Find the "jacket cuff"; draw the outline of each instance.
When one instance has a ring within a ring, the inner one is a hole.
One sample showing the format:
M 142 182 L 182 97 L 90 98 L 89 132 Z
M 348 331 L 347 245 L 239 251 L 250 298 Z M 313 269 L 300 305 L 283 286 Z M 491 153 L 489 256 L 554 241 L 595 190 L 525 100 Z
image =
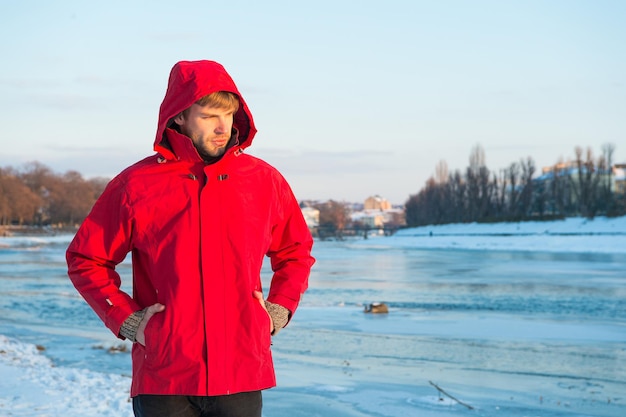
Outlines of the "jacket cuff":
M 289 321 L 296 310 L 299 304 L 299 300 L 295 300 L 285 296 L 281 294 L 275 294 L 270 291 L 270 293 L 267 297 L 267 300 L 272 303 L 277 304 L 285 308 L 289 311 Z
M 136 334 L 140 324 L 147 310 L 145 309 L 132 313 L 123 323 L 120 329 L 120 335 L 129 340 L 136 343 Z

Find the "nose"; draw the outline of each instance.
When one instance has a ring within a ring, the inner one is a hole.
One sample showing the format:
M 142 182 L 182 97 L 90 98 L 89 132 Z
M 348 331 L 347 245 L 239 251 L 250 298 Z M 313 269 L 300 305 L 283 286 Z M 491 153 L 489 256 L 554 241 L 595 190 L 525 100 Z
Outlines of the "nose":
M 226 131 L 226 121 L 225 119 L 220 117 L 219 119 L 218 117 L 218 122 L 215 128 L 214 133 L 217 134 L 224 134 Z

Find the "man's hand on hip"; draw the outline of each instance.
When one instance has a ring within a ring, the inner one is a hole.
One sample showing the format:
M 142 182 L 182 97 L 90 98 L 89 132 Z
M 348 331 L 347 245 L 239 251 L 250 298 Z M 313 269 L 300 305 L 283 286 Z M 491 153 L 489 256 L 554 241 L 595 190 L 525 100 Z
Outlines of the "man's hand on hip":
M 144 332 L 148 322 L 154 315 L 164 311 L 165 310 L 165 306 L 159 303 L 155 303 L 147 308 L 144 316 L 138 327 L 135 339 L 137 343 L 142 344 L 140 345 L 145 346 L 145 336 Z
M 274 325 L 273 320 L 266 307 L 264 298 L 263 297 L 263 293 L 260 291 L 256 291 L 255 289 L 254 294 L 254 296 L 259 302 L 262 307 L 266 312 L 267 313 L 270 320 L 270 333 L 271 335 L 274 331 Z

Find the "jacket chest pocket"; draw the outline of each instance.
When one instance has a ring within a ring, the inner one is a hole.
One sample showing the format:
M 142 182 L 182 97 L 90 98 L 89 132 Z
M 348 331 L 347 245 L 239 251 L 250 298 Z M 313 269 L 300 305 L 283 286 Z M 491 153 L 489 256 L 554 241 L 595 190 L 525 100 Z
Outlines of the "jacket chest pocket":
M 192 219 L 198 219 L 198 204 L 197 197 L 192 196 L 184 190 L 166 191 L 153 195 L 139 202 L 135 206 L 135 216 L 136 230 L 141 233 L 140 239 L 144 240 L 144 244 L 153 245 L 160 240 L 166 238 L 176 236 L 185 236 L 192 227 Z

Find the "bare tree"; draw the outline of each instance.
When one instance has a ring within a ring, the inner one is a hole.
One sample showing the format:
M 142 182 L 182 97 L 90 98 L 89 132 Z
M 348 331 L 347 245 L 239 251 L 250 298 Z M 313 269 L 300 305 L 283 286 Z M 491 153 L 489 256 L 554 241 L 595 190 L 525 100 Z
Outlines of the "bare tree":
M 38 209 L 41 205 L 41 198 L 30 190 L 17 176 L 12 170 L 6 169 L 0 169 L 0 224 L 7 224 L 16 223 L 20 225 L 33 222 Z
M 36 224 L 41 225 L 50 221 L 50 202 L 59 188 L 58 179 L 52 170 L 39 162 L 36 161 L 25 164 L 20 174 L 21 180 L 36 194 L 41 198 L 42 205 L 38 210 Z
M 345 204 L 332 200 L 330 200 L 324 203 L 315 205 L 315 207 L 320 211 L 319 218 L 319 229 L 320 234 L 327 232 L 335 235 L 336 237 L 341 238 L 344 230 L 349 221 L 349 211 Z
M 518 208 L 519 192 L 519 188 L 520 168 L 518 163 L 512 163 L 506 170 L 507 174 L 509 191 L 508 195 L 508 216 L 516 216 L 518 213 L 517 206 Z
M 466 222 L 468 217 L 467 202 L 467 185 L 458 169 L 450 176 L 449 187 L 449 193 L 452 210 L 452 214 L 450 217 L 450 221 L 455 222 Z
M 94 189 L 94 183 L 84 180 L 81 174 L 75 171 L 68 171 L 60 178 L 59 185 L 51 196 L 50 209 L 50 217 L 56 222 L 72 225 L 82 222 L 95 202 L 98 196 Z
M 519 214 L 524 218 L 531 216 L 532 200 L 534 194 L 533 183 L 533 179 L 536 168 L 534 160 L 529 156 L 526 160 L 522 159 L 519 165 L 521 169 L 521 182 L 522 188 L 519 199 Z
M 438 184 L 445 184 L 448 180 L 449 176 L 449 172 L 447 162 L 444 160 L 440 160 L 437 165 L 435 169 L 435 179 Z
M 603 202 L 605 213 L 611 215 L 615 209 L 614 206 L 615 202 L 614 201 L 612 188 L 613 184 L 613 155 L 615 151 L 615 145 L 611 143 L 607 143 L 602 146 L 601 170 L 603 170 L 605 174 L 606 180 L 603 185 L 602 189 L 603 193 Z
M 508 169 L 501 169 L 499 176 L 495 174 L 493 179 L 494 189 L 494 201 L 495 211 L 497 216 L 502 217 L 506 216 L 507 210 L 506 204 L 507 200 L 508 174 Z
M 481 168 L 486 166 L 486 161 L 485 152 L 483 148 L 480 144 L 476 144 L 472 149 L 470 154 L 469 163 L 469 167 L 471 171 L 477 171 Z
M 576 176 L 570 176 L 570 181 L 573 182 L 573 188 L 579 208 L 579 214 L 586 217 L 591 218 L 595 217 L 597 210 L 597 203 L 596 199 L 600 176 L 597 172 L 595 164 L 593 160 L 593 152 L 591 148 L 587 148 L 585 160 L 583 157 L 583 149 L 576 146 L 575 151 L 576 158 L 575 162 L 577 170 Z M 574 183 L 574 177 L 576 180 Z

